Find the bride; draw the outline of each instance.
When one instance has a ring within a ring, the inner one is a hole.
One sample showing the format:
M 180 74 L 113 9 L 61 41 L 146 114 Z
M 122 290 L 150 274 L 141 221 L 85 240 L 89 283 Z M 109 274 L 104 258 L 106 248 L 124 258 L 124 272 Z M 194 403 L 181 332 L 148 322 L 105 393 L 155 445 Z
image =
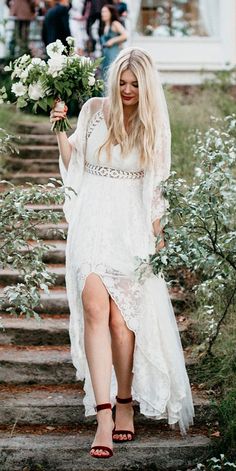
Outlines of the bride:
M 84 381 L 84 402 L 86 415 L 97 413 L 98 428 L 90 452 L 91 456 L 98 458 L 110 458 L 113 454 L 113 442 L 126 442 L 135 439 L 132 400 L 138 401 L 141 413 L 154 419 L 166 418 L 169 424 L 179 423 L 181 432 L 185 433 L 192 421 L 194 415 L 191 392 L 176 322 L 163 275 L 154 276 L 151 270 L 147 270 L 145 276 L 140 276 L 139 271 L 140 262 L 163 247 L 163 217 L 167 209 L 167 203 L 161 194 L 160 183 L 168 178 L 170 169 L 170 134 L 168 113 L 162 87 L 152 59 L 146 51 L 138 48 L 123 49 L 110 68 L 107 97 L 90 99 L 83 105 L 74 134 L 68 139 L 66 133 L 58 132 L 57 136 L 60 153 L 60 168 L 64 184 L 74 190 L 66 197 L 64 211 L 69 225 L 66 258 L 66 281 L 70 312 L 70 334 L 72 359 L 79 379 Z M 56 106 L 51 113 L 51 122 L 65 118 L 66 110 L 58 112 Z M 115 421 L 112 417 L 112 408 L 116 404 Z

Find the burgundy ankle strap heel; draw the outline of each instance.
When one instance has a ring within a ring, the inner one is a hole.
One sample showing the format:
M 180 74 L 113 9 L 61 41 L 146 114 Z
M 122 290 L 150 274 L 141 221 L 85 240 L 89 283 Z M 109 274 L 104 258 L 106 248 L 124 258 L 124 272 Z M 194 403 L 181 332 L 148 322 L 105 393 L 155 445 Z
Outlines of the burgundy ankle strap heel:
M 97 445 L 90 448 L 90 455 L 94 458 L 104 459 L 109 458 L 113 456 L 113 452 L 112 449 L 106 446 L 101 445 Z M 97 405 L 95 409 L 96 409 L 96 412 L 98 412 L 102 410 L 109 409 L 111 410 L 112 408 L 111 403 L 105 403 L 103 404 Z M 92 450 L 99 451 L 99 450 L 108 452 L 109 453 L 105 455 L 101 455 L 91 454 L 91 453 Z
M 126 442 L 133 441 L 135 436 L 134 432 L 133 432 L 129 430 L 116 430 L 114 426 L 113 433 L 113 442 L 117 443 L 121 443 Z M 125 398 L 123 399 L 116 396 L 116 399 L 117 403 L 122 404 L 127 404 L 132 402 L 132 396 L 128 398 Z M 126 438 L 122 439 L 123 438 L 114 438 L 115 435 L 126 435 Z M 130 435 L 130 438 L 128 438 L 128 435 Z

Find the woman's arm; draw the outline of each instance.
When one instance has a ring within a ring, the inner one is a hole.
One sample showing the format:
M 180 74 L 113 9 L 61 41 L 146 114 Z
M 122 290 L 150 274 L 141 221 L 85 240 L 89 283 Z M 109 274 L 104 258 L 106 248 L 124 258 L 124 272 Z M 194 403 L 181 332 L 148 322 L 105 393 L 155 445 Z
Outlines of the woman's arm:
M 72 151 L 72 147 L 70 143 L 69 142 L 66 132 L 56 132 L 57 140 L 60 154 L 64 165 L 66 169 L 68 168 L 71 156 Z M 62 111 L 56 109 L 57 104 L 51 111 L 50 116 L 50 123 L 54 123 L 66 117 L 67 109 L 66 105 Z
M 152 223 L 154 234 L 157 238 L 157 242 L 156 247 L 157 251 L 165 246 L 163 226 L 165 225 L 165 215 L 169 205 L 167 200 L 163 196 L 161 188 L 159 184 L 154 190 L 152 199 L 151 214 L 152 219 Z
M 127 33 L 125 29 L 121 24 L 120 22 L 116 21 L 115 20 L 112 24 L 112 30 L 120 35 L 110 39 L 106 42 L 105 46 L 110 47 L 111 47 L 116 44 L 119 44 L 127 40 Z
M 156 219 L 153 223 L 153 226 L 154 234 L 157 238 L 156 250 L 158 251 L 164 247 L 165 246 L 164 233 L 163 229 L 161 226 L 161 221 L 160 219 Z

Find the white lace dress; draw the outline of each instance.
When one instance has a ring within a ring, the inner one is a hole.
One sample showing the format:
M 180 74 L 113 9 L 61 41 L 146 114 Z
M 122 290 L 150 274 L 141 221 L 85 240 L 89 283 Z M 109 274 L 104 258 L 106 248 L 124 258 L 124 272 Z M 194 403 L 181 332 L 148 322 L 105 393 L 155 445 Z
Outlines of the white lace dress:
M 167 418 L 169 424 L 179 423 L 182 433 L 191 425 L 194 414 L 190 387 L 186 371 L 179 334 L 165 281 L 161 276 L 157 277 L 150 273 L 140 279 L 138 267 L 141 259 L 145 259 L 154 250 L 155 242 L 153 233 L 147 223 L 146 210 L 143 200 L 144 175 L 135 148 L 126 158 L 122 158 L 119 145 L 113 147 L 110 162 L 103 151 L 98 162 L 98 150 L 106 138 L 107 126 L 101 108 L 87 119 L 86 133 L 83 144 L 84 159 L 82 175 L 76 166 L 78 162 L 78 155 L 82 158 L 80 150 L 76 143 L 78 137 L 77 132 L 69 139 L 74 147 L 74 154 L 67 174 L 60 161 L 62 176 L 65 184 L 73 187 L 73 179 L 80 178 L 79 193 L 66 203 L 70 204 L 70 209 L 65 207 L 65 213 L 69 221 L 69 226 L 66 259 L 67 263 L 66 283 L 70 310 L 70 331 L 72 360 L 77 372 L 77 378 L 85 381 L 84 387 L 85 393 L 84 403 L 86 416 L 94 414 L 95 401 L 84 350 L 83 311 L 81 297 L 87 276 L 92 273 L 99 275 L 111 297 L 117 305 L 128 326 L 135 334 L 132 397 L 140 403 L 140 412 L 155 419 Z M 111 389 L 111 400 L 114 404 L 117 391 L 115 375 L 113 371 Z M 159 204 L 155 212 L 161 216 L 165 210 L 165 201 L 159 196 Z M 101 167 L 106 169 L 103 177 Z M 108 168 L 115 169 L 109 174 Z M 72 177 L 68 181 L 68 173 Z

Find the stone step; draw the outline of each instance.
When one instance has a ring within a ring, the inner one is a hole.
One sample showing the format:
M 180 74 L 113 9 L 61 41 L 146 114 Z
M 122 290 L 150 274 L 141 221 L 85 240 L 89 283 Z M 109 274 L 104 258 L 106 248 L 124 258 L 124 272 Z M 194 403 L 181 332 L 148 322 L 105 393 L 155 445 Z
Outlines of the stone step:
M 65 263 L 65 257 L 66 241 L 64 240 L 48 240 L 44 242 L 46 243 L 45 244 L 49 246 L 49 248 L 47 252 L 43 255 L 43 261 L 46 263 L 54 264 L 58 264 Z M 34 248 L 38 245 L 35 241 L 31 241 L 30 243 L 30 247 Z M 26 253 L 28 251 L 26 250 L 22 250 L 22 253 Z
M 53 240 L 64 240 L 66 235 L 67 235 L 68 225 L 66 222 L 61 222 L 57 224 L 43 224 L 38 226 L 37 229 L 39 239 L 48 240 L 48 239 Z
M 36 307 L 36 311 L 41 314 L 45 313 L 53 315 L 61 314 L 65 314 L 69 313 L 68 301 L 66 294 L 66 289 L 63 287 L 56 287 L 49 290 L 49 294 L 43 293 L 41 295 L 41 306 Z M 173 305 L 176 316 L 177 315 L 182 312 L 185 306 L 186 302 L 184 296 L 178 296 L 170 291 L 170 295 Z M 1 287 L 0 292 L 0 297 L 4 295 Z M 4 309 L 7 307 L 5 304 Z
M 66 294 L 66 289 L 63 287 L 58 287 L 50 289 L 49 294 L 45 293 L 41 293 L 41 305 L 36 308 L 36 311 L 40 314 L 46 313 L 49 315 L 55 315 L 68 314 L 69 312 L 68 302 Z M 3 296 L 3 287 L 0 290 L 0 297 Z M 4 305 L 3 309 L 9 306 Z
M 7 268 L 0 270 L 0 284 L 3 285 L 10 285 L 22 282 L 23 278 L 22 274 L 19 273 L 19 271 L 8 268 Z M 57 264 L 51 265 L 53 264 L 47 266 L 47 271 L 55 275 L 55 284 L 58 286 L 64 286 L 65 284 L 65 266 L 61 264 Z
M 0 415 L 0 425 L 6 425 L 13 424 L 17 421 L 17 425 L 55 425 L 90 424 L 94 422 L 94 416 L 85 417 L 83 402 L 84 392 L 78 384 L 71 385 L 36 386 L 32 385 L 28 386 L 0 386 L 0 400 L 1 404 Z M 213 424 L 218 418 L 216 412 L 216 407 L 213 407 L 206 393 L 198 390 L 197 393 L 193 387 L 193 397 L 195 413 L 194 424 L 198 425 L 206 423 Z M 154 421 L 140 414 L 138 403 L 134 402 L 135 418 L 135 424 L 148 424 L 153 425 Z
M 2 346 L 0 348 L 0 384 L 54 384 L 75 383 L 75 370 L 71 362 L 70 350 L 69 346 L 39 346 L 24 347 Z
M 51 178 L 60 179 L 60 174 L 55 172 L 51 173 L 47 172 L 47 173 L 40 172 L 42 173 L 29 173 L 19 172 L 17 173 L 10 173 L 6 174 L 4 179 L 7 180 L 16 185 L 23 185 L 28 182 L 30 183 L 37 184 L 47 184 Z M 4 186 L 2 190 L 6 189 Z
M 18 134 L 22 135 L 48 135 L 55 136 L 55 135 L 51 130 L 51 124 L 47 118 L 42 122 L 23 122 L 17 123 L 17 130 Z M 76 118 L 72 118 L 74 119 L 70 119 L 70 123 L 72 127 L 72 128 L 68 130 L 68 134 L 70 134 L 73 132 L 73 128 L 75 128 L 76 122 Z
M 22 134 L 18 135 L 19 139 L 18 141 L 17 139 L 17 144 L 23 145 L 25 146 L 30 145 L 34 145 L 34 146 L 38 145 L 42 146 L 56 146 L 57 144 L 57 139 L 55 133 L 50 133 L 52 134 L 41 134 L 43 135 L 37 134 Z
M 6 162 L 11 170 L 12 171 L 17 171 L 21 170 L 25 172 L 34 173 L 46 172 L 53 173 L 58 173 L 59 169 L 58 158 L 55 159 L 51 158 L 46 158 L 42 159 L 37 156 L 38 157 L 34 159 L 14 158 L 10 157 L 6 159 Z
M 19 155 L 21 156 L 21 160 L 25 159 L 28 160 L 41 159 L 45 160 L 52 159 L 56 159 L 58 162 L 59 153 L 58 146 L 56 145 L 18 145 Z M 17 160 L 17 156 L 16 156 L 11 159 L 13 160 Z
M 62 213 L 63 212 L 63 208 L 62 205 L 56 204 L 27 204 L 26 206 L 28 210 L 37 211 L 54 211 Z M 57 225 L 53 227 L 57 227 L 59 225 Z
M 51 125 L 50 123 L 45 121 L 45 122 L 40 123 L 28 122 L 21 122 L 17 124 L 17 130 L 19 134 L 23 134 L 30 135 L 28 134 L 45 135 L 43 134 L 49 135 L 51 132 Z
M 34 346 L 51 345 L 58 346 L 69 345 L 69 335 L 68 331 L 69 325 L 69 318 L 68 314 L 64 316 L 63 315 L 51 317 L 43 314 L 40 321 L 33 318 L 17 317 L 12 317 L 2 314 L 1 317 L 1 323 L 3 327 L 0 331 L 0 345 L 15 345 Z
M 55 316 L 52 317 L 45 314 L 41 315 L 41 320 L 39 321 L 33 318 L 17 317 L 12 317 L 3 313 L 1 315 L 1 323 L 3 327 L 0 331 L 0 345 L 22 345 L 26 346 L 55 345 L 70 345 L 68 329 L 69 325 L 69 316 L 61 314 L 59 317 Z M 193 338 L 193 333 L 191 320 L 187 319 L 178 321 L 178 316 L 177 318 L 178 328 L 181 336 L 182 344 L 184 348 L 192 344 Z
M 35 470 L 50 471 L 126 471 L 177 471 L 193 465 L 209 457 L 211 450 L 211 441 L 206 435 L 205 430 L 199 429 L 197 433 L 191 431 L 184 440 L 177 432 L 164 431 L 157 425 L 136 427 L 136 439 L 130 444 L 114 444 L 114 456 L 109 459 L 95 459 L 90 456 L 89 452 L 96 428 L 95 425 L 90 427 L 79 426 L 72 428 L 62 428 L 61 434 L 57 428 L 53 430 L 43 427 L 29 431 L 24 432 L 24 428 L 15 428 L 12 433 L 11 430 L 0 433 L 0 446 L 1 450 L 0 463 L 1 471 L 31 471 Z
M 70 346 L 0 346 L 0 384 L 62 384 L 75 383 L 75 369 L 71 363 Z M 196 362 L 191 356 L 188 351 L 185 351 L 185 359 L 187 368 L 190 373 Z

